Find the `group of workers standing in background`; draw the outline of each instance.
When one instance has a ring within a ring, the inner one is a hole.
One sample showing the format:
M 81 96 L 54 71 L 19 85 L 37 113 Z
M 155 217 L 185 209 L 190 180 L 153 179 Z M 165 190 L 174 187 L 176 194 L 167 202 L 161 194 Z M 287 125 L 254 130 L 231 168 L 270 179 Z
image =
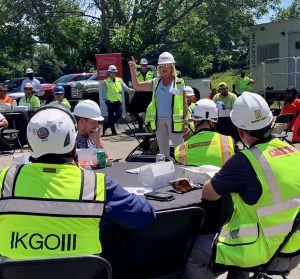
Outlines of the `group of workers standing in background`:
M 136 62 L 133 56 L 129 63 L 133 89 L 128 88 L 120 78 L 116 77 L 117 69 L 113 64 L 108 69 L 108 78 L 104 81 L 102 91 L 108 110 L 108 119 L 103 128 L 103 136 L 108 128 L 116 135 L 115 123 L 121 115 L 122 89 L 137 94 L 138 98 L 148 95 L 147 118 L 156 134 L 160 153 L 170 155 L 169 139 L 175 148 L 175 158 L 180 164 L 196 166 L 206 164 L 214 165 L 222 168 L 213 178 L 205 182 L 202 193 L 203 200 L 216 201 L 227 195 L 231 195 L 234 211 L 226 224 L 222 224 L 220 232 L 198 235 L 186 266 L 186 279 L 209 279 L 218 277 L 212 266 L 222 266 L 223 270 L 230 270 L 228 278 L 244 279 L 249 278 L 249 273 L 243 269 L 267 263 L 272 257 L 285 237 L 291 230 L 299 210 L 300 174 L 297 169 L 300 158 L 300 152 L 292 146 L 272 136 L 273 115 L 267 103 L 260 95 L 242 91 L 241 83 L 233 89 L 242 94 L 238 97 L 229 91 L 226 83 L 219 83 L 219 92 L 212 98 L 198 100 L 195 104 L 191 101 L 193 93 L 177 75 L 174 56 L 166 51 L 158 57 L 158 77 L 154 77 L 145 67 L 147 61 L 141 60 L 143 67 L 138 75 Z M 53 105 L 40 108 L 30 120 L 26 129 L 32 164 L 8 167 L 0 171 L 0 215 L 0 260 L 8 258 L 16 259 L 95 254 L 99 254 L 103 251 L 100 238 L 103 220 L 109 220 L 130 229 L 146 228 L 155 218 L 155 210 L 144 197 L 129 194 L 120 184 L 102 173 L 80 169 L 76 164 L 76 148 L 103 148 L 100 138 L 99 121 L 104 121 L 99 106 L 91 100 L 84 100 L 76 105 L 73 114 L 65 107 Z M 230 118 L 246 148 L 240 152 L 235 152 L 233 139 L 214 130 L 218 119 L 218 102 L 222 102 L 225 109 L 230 110 Z M 300 263 L 300 245 L 299 230 L 296 237 L 291 238 L 272 269 L 292 270 Z M 285 110 L 297 108 L 294 89 L 288 88 Z M 71 250 L 61 248 L 60 236 L 69 234 L 75 239 Z M 184 135 L 191 129 L 195 131 L 184 142 Z M 35 243 L 46 243 L 37 247 L 32 244 L 34 237 L 39 239 Z M 23 89 L 34 89 L 26 83 Z M 56 93 L 62 93 L 61 87 Z

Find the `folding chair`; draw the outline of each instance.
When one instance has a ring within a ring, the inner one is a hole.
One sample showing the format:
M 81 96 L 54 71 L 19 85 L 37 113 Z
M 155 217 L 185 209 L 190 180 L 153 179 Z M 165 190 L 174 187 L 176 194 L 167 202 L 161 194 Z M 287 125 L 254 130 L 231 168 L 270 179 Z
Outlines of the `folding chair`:
M 119 258 L 116 271 L 118 279 L 146 279 L 163 276 L 171 275 L 176 276 L 182 274 L 185 268 L 185 264 L 190 253 L 196 237 L 200 230 L 204 217 L 204 211 L 199 207 L 186 207 L 176 209 L 157 212 L 155 221 L 148 227 L 142 230 L 128 230 L 124 229 L 121 233 L 120 242 L 118 249 L 118 256 Z
M 288 113 L 290 114 L 282 114 L 277 116 L 272 126 L 272 130 L 274 131 L 274 129 L 278 124 L 285 125 L 284 129 L 282 131 L 278 132 L 273 132 L 273 135 L 278 138 L 289 143 L 289 144 L 293 145 L 293 143 L 289 140 L 287 139 L 288 135 L 289 134 L 287 133 L 292 131 L 288 128 L 291 127 L 292 127 L 293 123 L 294 120 L 296 115 L 292 113 Z
M 129 153 L 125 160 L 127 161 L 136 151 L 141 151 L 143 155 L 144 154 L 153 154 L 153 153 L 150 148 L 150 141 L 156 137 L 155 133 L 148 132 L 140 133 L 136 133 L 137 129 L 137 128 L 134 123 L 134 119 L 128 114 L 127 114 L 122 117 L 130 131 L 131 137 L 133 137 L 138 141 L 138 145 Z
M 26 143 L 27 145 L 27 140 L 26 131 L 29 120 L 29 112 L 20 110 L 13 110 L 9 111 L 6 111 L 2 113 L 5 117 L 7 120 L 9 124 L 8 128 L 10 129 L 14 129 L 19 130 L 19 134 L 18 135 L 20 142 L 22 145 L 23 147 Z
M 112 271 L 109 263 L 104 258 L 97 256 L 75 256 L 73 257 L 43 258 L 43 259 L 15 260 L 10 260 L 0 263 L 0 278 L 7 279 L 57 279 L 64 279 L 68 278 L 75 279 L 112 279 Z
M 0 131 L 0 143 L 4 144 L 6 146 L 11 150 L 13 150 L 13 154 L 15 151 L 15 147 L 18 146 L 21 150 L 22 154 L 23 152 L 22 146 L 19 139 L 19 130 L 15 129 L 9 129 L 1 128 Z

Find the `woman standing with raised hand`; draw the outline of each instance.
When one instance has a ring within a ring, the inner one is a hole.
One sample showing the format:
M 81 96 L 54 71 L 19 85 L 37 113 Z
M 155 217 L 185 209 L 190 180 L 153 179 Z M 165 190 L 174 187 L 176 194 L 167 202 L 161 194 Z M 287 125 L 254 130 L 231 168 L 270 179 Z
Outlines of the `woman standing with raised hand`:
M 150 104 L 150 122 L 152 130 L 156 132 L 156 135 L 160 152 L 166 156 L 170 155 L 169 141 L 171 138 L 174 148 L 183 142 L 183 134 L 188 130 L 188 122 L 186 96 L 183 89 L 185 87 L 183 79 L 177 77 L 177 72 L 175 68 L 175 61 L 173 55 L 168 52 L 163 52 L 158 59 L 158 77 L 146 82 L 139 82 L 136 73 L 136 62 L 133 56 L 129 64 L 133 87 L 135 90 L 146 91 L 153 91 L 152 100 Z

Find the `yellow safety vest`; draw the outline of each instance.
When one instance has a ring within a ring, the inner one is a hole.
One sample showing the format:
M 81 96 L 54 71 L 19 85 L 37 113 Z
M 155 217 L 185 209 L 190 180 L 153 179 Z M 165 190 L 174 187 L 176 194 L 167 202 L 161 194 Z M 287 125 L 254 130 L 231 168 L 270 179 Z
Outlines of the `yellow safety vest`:
M 1 197 L 0 202 L 0 255 L 13 259 L 36 258 L 65 256 L 95 254 L 101 253 L 101 249 L 99 226 L 104 207 L 105 195 L 105 175 L 78 168 L 74 165 L 63 165 L 34 163 L 30 165 L 19 165 L 4 169 L 0 174 Z
M 113 102 L 122 101 L 122 79 L 118 77 L 115 78 L 115 82 L 111 77 L 106 78 L 104 81 L 106 85 L 106 88 L 107 100 Z
M 173 104 L 172 111 L 172 132 L 175 133 L 180 133 L 182 132 L 183 120 L 183 98 L 184 80 L 176 77 L 173 81 L 173 89 L 178 90 L 178 94 L 173 94 L 172 102 Z M 159 78 L 154 78 L 153 81 L 152 86 L 153 84 L 153 89 L 152 100 L 150 104 L 150 124 L 153 131 L 156 131 L 157 112 L 156 93 L 157 88 L 159 83 L 163 79 Z
M 234 212 L 229 222 L 225 224 L 217 238 L 216 246 L 215 263 L 230 266 L 236 266 L 245 268 L 257 266 L 268 262 L 274 254 L 286 236 L 291 230 L 294 220 L 300 209 L 300 177 L 299 170 L 300 152 L 293 147 L 278 139 L 274 139 L 267 143 L 258 144 L 251 148 L 242 152 L 247 158 L 251 164 L 262 186 L 262 194 L 256 204 L 252 205 L 245 204 L 238 193 L 232 193 L 232 197 L 234 206 Z M 289 241 L 283 250 L 283 253 L 292 253 L 300 250 L 300 231 L 298 231 Z
M 226 162 L 234 153 L 234 146 L 232 138 L 230 136 L 226 136 L 213 131 L 201 131 L 189 139 L 175 148 L 175 158 L 178 163 L 185 165 L 197 166 L 204 165 L 214 165 L 220 167 L 222 167 Z
M 140 71 L 137 73 L 137 78 L 139 82 L 143 82 L 148 81 L 152 79 L 153 79 L 154 75 L 154 74 L 151 70 L 147 70 L 145 77 L 143 75 Z

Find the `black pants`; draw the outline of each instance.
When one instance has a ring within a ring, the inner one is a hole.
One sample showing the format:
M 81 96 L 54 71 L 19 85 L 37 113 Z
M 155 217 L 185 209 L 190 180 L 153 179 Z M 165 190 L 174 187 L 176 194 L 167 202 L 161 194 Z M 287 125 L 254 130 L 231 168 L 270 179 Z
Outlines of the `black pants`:
M 108 122 L 104 124 L 104 130 L 108 129 L 106 128 L 111 128 L 112 133 L 116 133 L 115 126 L 115 124 L 122 115 L 122 104 L 120 101 L 116 102 L 113 102 L 108 101 L 104 102 L 106 103 L 108 111 Z

